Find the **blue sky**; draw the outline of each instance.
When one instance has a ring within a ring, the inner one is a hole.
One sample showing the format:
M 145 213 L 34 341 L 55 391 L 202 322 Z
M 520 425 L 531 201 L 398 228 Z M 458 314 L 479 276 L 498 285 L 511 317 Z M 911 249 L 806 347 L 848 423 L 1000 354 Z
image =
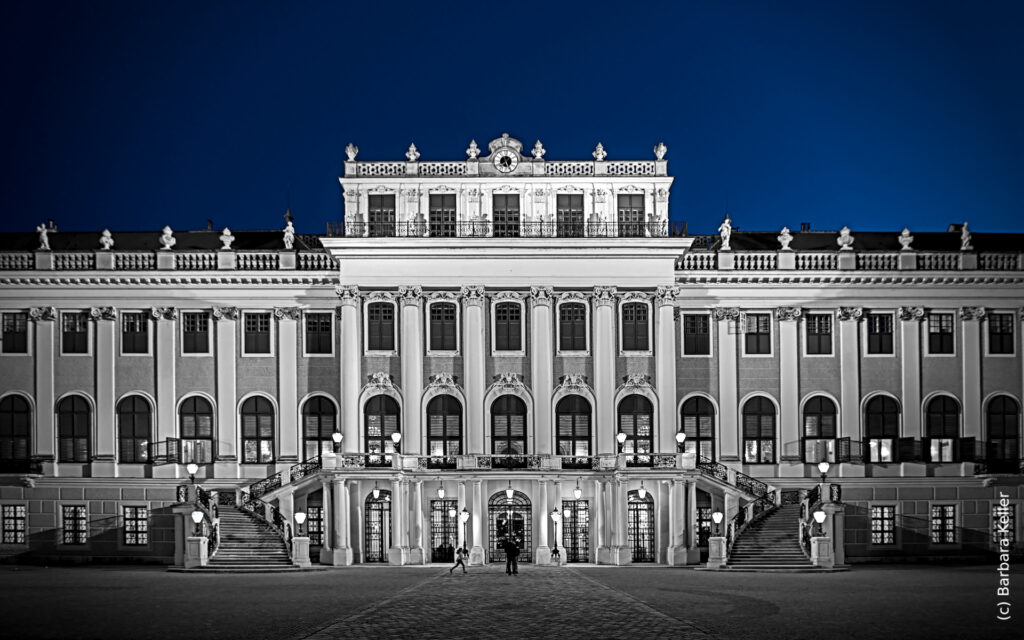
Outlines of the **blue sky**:
M 347 141 L 360 146 L 360 160 L 399 160 L 413 140 L 426 160 L 459 160 L 471 138 L 484 143 L 506 131 L 529 146 L 541 139 L 551 159 L 585 159 L 600 140 L 612 159 L 651 159 L 653 144 L 664 140 L 672 176 L 671 219 L 688 222 L 691 233 L 712 233 L 727 207 L 741 230 L 774 230 L 808 221 L 814 229 L 899 230 L 939 231 L 967 219 L 975 231 L 1024 231 L 1024 3 L 1018 2 L 436 2 L 51 2 L 44 0 L 0 5 L 2 139 L 5 165 L 0 180 L 1 231 L 27 231 L 51 217 L 65 230 L 198 229 L 211 219 L 216 228 L 278 229 L 289 203 L 299 232 L 318 233 L 342 215 L 338 178 Z

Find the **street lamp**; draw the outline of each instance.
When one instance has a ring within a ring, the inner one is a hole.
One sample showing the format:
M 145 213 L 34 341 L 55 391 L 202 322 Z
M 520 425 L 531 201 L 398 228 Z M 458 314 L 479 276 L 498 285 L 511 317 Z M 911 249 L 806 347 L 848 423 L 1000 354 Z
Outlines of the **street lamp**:
M 397 431 L 391 434 L 391 439 L 394 445 L 395 452 L 399 452 L 399 444 L 403 435 Z
M 720 511 L 715 510 L 711 516 L 715 526 L 715 536 L 719 535 L 720 531 L 720 525 L 723 519 L 724 514 Z
M 684 443 L 686 439 L 686 434 L 682 431 L 680 431 L 675 434 L 675 439 L 677 443 L 677 447 L 679 452 L 684 452 Z
M 374 500 L 375 500 L 379 499 L 380 493 L 380 489 L 379 489 L 377 481 L 375 481 L 375 485 L 373 490 L 372 491 L 372 495 Z
M 579 500 L 582 495 L 582 491 L 579 485 L 579 479 L 577 478 L 576 482 L 576 486 L 573 490 L 574 499 Z
M 644 486 L 643 481 L 641 481 L 641 485 L 638 491 L 638 495 L 641 500 L 644 500 L 646 497 L 647 491 L 645 487 Z
M 822 526 L 826 518 L 826 514 L 823 510 L 819 509 L 813 512 L 813 518 L 817 525 L 817 535 L 819 536 L 823 535 Z
M 186 469 L 189 474 L 190 480 L 192 484 L 195 484 L 195 475 L 197 472 L 199 467 L 195 462 L 191 462 L 187 464 Z
M 301 537 L 302 535 L 302 526 L 306 520 L 307 514 L 304 512 L 299 511 L 294 514 L 294 518 L 296 522 L 297 526 L 297 535 Z
M 331 436 L 333 441 L 333 452 L 336 454 L 340 452 L 340 446 L 343 438 L 343 434 L 339 431 L 334 431 Z
M 817 467 L 821 475 L 821 481 L 823 485 L 826 481 L 827 474 L 830 468 L 830 464 L 826 459 L 818 463 Z
M 197 508 L 191 513 L 191 517 L 194 523 L 195 527 L 194 535 L 198 537 L 201 535 L 200 524 L 204 518 L 204 513 Z
M 554 546 L 552 554 L 556 558 L 561 554 L 559 554 L 557 542 L 558 538 L 558 525 L 561 518 L 562 517 L 557 508 L 552 510 L 550 516 L 554 526 Z
M 466 545 L 468 536 L 467 531 L 467 523 L 470 516 L 468 509 L 464 507 L 460 514 L 460 518 L 463 525 L 463 548 Z
M 620 454 L 621 453 L 623 445 L 627 438 L 627 435 L 623 432 L 619 431 L 616 436 L 616 440 L 619 445 Z
M 446 492 L 443 485 L 443 481 L 441 481 L 441 483 L 437 491 L 438 498 L 443 500 L 445 498 Z

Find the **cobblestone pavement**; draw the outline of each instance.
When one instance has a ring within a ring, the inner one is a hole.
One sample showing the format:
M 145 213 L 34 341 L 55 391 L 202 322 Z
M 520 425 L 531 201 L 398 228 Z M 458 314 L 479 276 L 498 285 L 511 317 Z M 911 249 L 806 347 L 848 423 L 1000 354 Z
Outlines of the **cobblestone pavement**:
M 425 640 L 463 638 L 491 638 L 498 636 L 521 638 L 586 637 L 595 638 L 672 638 L 682 640 L 710 638 L 708 634 L 687 621 L 665 615 L 632 596 L 604 585 L 572 569 L 522 564 L 518 575 L 507 576 L 502 565 L 471 567 L 468 573 L 450 574 L 446 571 L 433 579 L 410 587 L 395 596 L 310 634 L 297 636 L 294 640 L 337 640 L 369 638 L 417 638 Z

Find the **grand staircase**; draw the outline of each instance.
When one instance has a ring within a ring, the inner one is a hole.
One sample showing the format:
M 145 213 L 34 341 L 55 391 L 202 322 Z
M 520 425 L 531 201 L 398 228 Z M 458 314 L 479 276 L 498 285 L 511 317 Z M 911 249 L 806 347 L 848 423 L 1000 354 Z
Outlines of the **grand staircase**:
M 784 505 L 749 526 L 742 532 L 734 543 L 728 557 L 727 568 L 739 570 L 758 571 L 812 571 L 816 570 L 800 546 L 798 535 L 797 521 L 800 515 L 800 505 Z
M 207 566 L 197 571 L 212 572 L 261 572 L 300 571 L 292 565 L 288 548 L 278 534 L 246 513 L 233 506 L 219 505 L 220 544 Z

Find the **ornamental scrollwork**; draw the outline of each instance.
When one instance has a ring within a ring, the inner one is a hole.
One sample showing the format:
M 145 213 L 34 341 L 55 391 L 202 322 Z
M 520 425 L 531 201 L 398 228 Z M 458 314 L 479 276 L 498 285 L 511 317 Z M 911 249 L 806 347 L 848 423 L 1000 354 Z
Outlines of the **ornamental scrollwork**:
M 298 321 L 301 317 L 302 311 L 300 307 L 278 307 L 274 309 L 274 316 L 279 320 L 288 319 Z
M 655 298 L 657 302 L 660 306 L 673 305 L 682 292 L 678 286 L 659 286 L 656 291 Z
M 342 306 L 358 306 L 360 299 L 360 292 L 358 287 L 353 285 L 341 285 L 335 287 L 335 293 L 339 296 Z
M 368 293 L 365 297 L 367 303 L 374 302 L 394 302 L 395 298 L 395 294 L 385 291 L 377 291 Z
M 635 291 L 631 291 L 619 295 L 619 299 L 621 303 L 634 302 L 650 302 L 651 296 L 647 293 Z
M 803 308 L 791 306 L 779 307 L 776 310 L 776 314 L 779 320 L 784 321 L 794 321 L 799 319 L 802 315 Z
M 494 382 L 492 386 L 499 389 L 508 391 L 524 387 L 521 374 L 509 371 L 505 371 L 494 376 Z
M 838 316 L 840 321 L 860 320 L 863 316 L 863 307 L 838 307 Z
M 530 296 L 533 302 L 534 306 L 550 306 L 552 301 L 553 293 L 553 289 L 550 287 L 543 287 L 533 286 L 530 290 Z
M 240 310 L 236 307 L 214 307 L 212 313 L 215 320 L 237 320 L 240 315 Z
M 741 314 L 739 307 L 716 307 L 712 309 L 715 320 L 719 321 L 724 320 L 730 320 L 739 321 Z
M 168 320 L 176 320 L 178 317 L 178 312 L 176 308 L 172 307 L 151 307 L 151 317 L 155 320 L 165 319 Z
M 905 321 L 923 320 L 926 314 L 924 307 L 899 307 L 898 314 L 900 320 Z
M 385 372 L 381 371 L 368 375 L 368 381 L 367 388 L 373 389 L 379 391 L 387 389 L 394 389 L 394 386 L 392 376 Z
M 430 376 L 428 387 L 437 388 L 444 390 L 453 390 L 458 387 L 454 375 L 450 373 L 439 373 Z
M 398 291 L 398 295 L 404 304 L 418 305 L 422 299 L 423 295 L 422 286 L 399 286 Z
M 614 304 L 617 292 L 617 288 L 610 286 L 594 286 L 594 300 L 598 306 L 610 306 Z
M 574 302 L 587 303 L 587 295 L 578 291 L 567 291 L 561 293 L 558 297 L 559 302 Z
M 630 388 L 648 388 L 651 386 L 649 381 L 650 377 L 646 374 L 640 373 L 632 373 L 624 377 L 624 382 L 623 387 Z
M 113 307 L 92 307 L 89 312 L 90 318 L 94 320 L 117 320 L 117 310 Z
M 559 387 L 563 390 L 570 393 L 577 393 L 590 389 L 585 375 L 581 373 L 570 373 L 561 377 Z
M 34 321 L 53 321 L 57 319 L 58 313 L 55 307 L 49 306 L 51 307 L 38 307 L 30 308 L 29 313 L 29 317 Z
M 986 311 L 985 307 L 966 306 L 960 308 L 959 315 L 962 320 L 983 320 L 986 316 Z
M 460 294 L 469 306 L 482 306 L 485 298 L 485 287 L 481 286 L 462 286 Z
M 427 298 L 431 301 L 441 301 L 452 302 L 454 303 L 458 301 L 459 294 L 451 291 L 432 291 L 427 294 Z
M 521 302 L 523 299 L 523 294 L 515 291 L 502 291 L 490 295 L 493 302 L 504 301 L 512 301 Z

